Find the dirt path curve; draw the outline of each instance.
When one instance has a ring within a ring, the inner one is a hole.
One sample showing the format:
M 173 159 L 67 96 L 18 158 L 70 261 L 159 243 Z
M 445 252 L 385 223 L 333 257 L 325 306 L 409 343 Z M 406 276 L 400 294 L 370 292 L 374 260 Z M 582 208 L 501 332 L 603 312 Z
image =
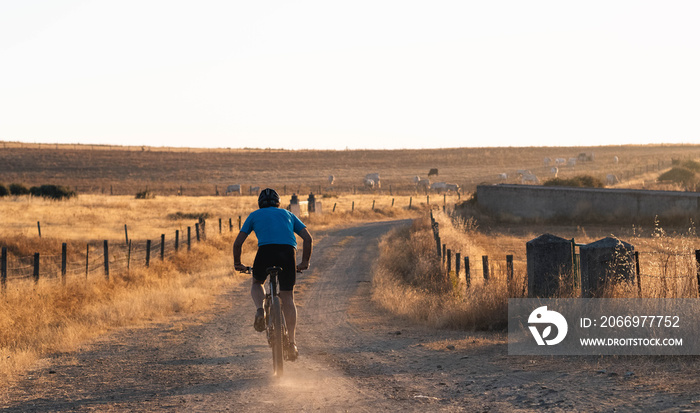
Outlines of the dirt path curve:
M 181 316 L 170 321 L 142 328 L 120 330 L 78 352 L 57 355 L 46 360 L 0 398 L 1 411 L 16 412 L 92 411 L 189 412 L 231 411 L 236 412 L 278 411 L 282 412 L 462 411 L 605 411 L 650 408 L 655 411 L 695 411 L 700 405 L 697 390 L 687 395 L 627 373 L 633 363 L 617 360 L 508 357 L 505 339 L 496 333 L 470 333 L 430 329 L 410 324 L 387 315 L 373 307 L 369 299 L 371 271 L 379 238 L 393 227 L 409 224 L 406 220 L 368 224 L 315 234 L 317 242 L 313 269 L 299 278 L 297 297 L 299 312 L 298 342 L 301 355 L 297 362 L 285 364 L 285 375 L 281 380 L 271 376 L 271 355 L 263 337 L 252 329 L 253 308 L 247 279 L 223 297 L 209 314 Z

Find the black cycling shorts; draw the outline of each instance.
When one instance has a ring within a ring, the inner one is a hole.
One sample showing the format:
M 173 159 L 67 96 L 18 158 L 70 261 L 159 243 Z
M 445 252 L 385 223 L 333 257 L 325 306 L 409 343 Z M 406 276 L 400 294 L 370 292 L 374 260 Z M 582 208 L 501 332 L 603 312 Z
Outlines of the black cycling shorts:
M 266 269 L 273 266 L 281 267 L 282 271 L 279 274 L 279 287 L 281 291 L 293 291 L 296 279 L 296 248 L 290 245 L 282 244 L 269 244 L 267 245 L 259 246 L 253 265 L 253 277 L 260 282 L 265 282 L 267 275 Z

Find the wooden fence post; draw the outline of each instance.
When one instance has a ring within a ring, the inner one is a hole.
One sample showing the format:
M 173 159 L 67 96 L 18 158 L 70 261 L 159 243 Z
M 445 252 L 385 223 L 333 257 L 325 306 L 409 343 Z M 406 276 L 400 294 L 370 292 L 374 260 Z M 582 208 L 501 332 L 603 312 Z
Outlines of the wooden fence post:
M 200 228 L 199 223 L 195 223 L 196 237 L 197 242 L 200 242 Z
M 229 218 L 229 228 L 230 232 L 233 232 L 233 229 L 232 218 Z
M 489 269 L 488 256 L 482 256 L 483 274 L 485 282 L 489 280 Z
M 375 204 L 376 200 L 373 200 L 372 207 L 372 211 L 376 210 L 375 209 Z
M 430 196 L 428 195 L 426 195 L 427 203 L 428 206 L 430 206 Z
M 34 266 L 33 275 L 35 283 L 38 283 L 39 279 L 40 263 L 40 254 L 35 252 L 34 257 Z
M 4 293 L 6 289 L 7 273 L 7 247 L 2 247 L 0 255 L 0 285 Z
M 635 251 L 635 255 L 634 253 L 635 258 L 636 274 L 637 277 L 638 295 L 641 299 L 642 295 L 641 277 L 640 270 L 639 251 Z M 698 258 L 698 251 L 696 251 L 696 261 Z M 700 285 L 699 287 L 699 295 L 700 293 Z M 700 273 L 698 273 L 699 278 L 700 277 Z
M 150 258 L 151 244 L 151 240 L 147 240 L 146 243 L 146 267 L 148 268 L 150 265 Z
M 470 257 L 466 256 L 464 257 L 465 275 L 466 289 L 469 289 L 470 285 L 470 267 L 469 258 Z
M 41 230 L 40 221 L 37 221 L 38 235 L 40 239 L 41 237 Z
M 242 226 L 242 218 L 239 214 L 238 219 L 238 229 L 240 232 L 240 230 Z
M 131 269 L 130 268 L 130 263 L 132 247 L 132 242 L 130 241 L 128 245 L 127 260 L 127 270 Z
M 446 244 L 442 244 L 442 262 L 444 266 L 446 254 Z
M 175 233 L 175 242 L 174 247 L 175 245 L 175 251 L 177 252 L 179 249 L 179 230 L 176 230 Z
M 513 255 L 507 255 L 506 258 L 506 263 L 507 279 L 509 283 L 513 281 L 514 276 L 513 259 Z
M 336 212 L 335 211 L 337 204 L 338 203 L 334 203 L 334 205 L 332 209 L 332 212 Z
M 160 260 L 163 261 L 164 261 L 165 248 L 165 234 L 161 234 L 161 241 L 160 256 Z
M 104 270 L 105 276 L 108 280 L 109 278 L 109 252 L 108 241 L 104 239 Z
M 222 220 L 223 219 L 219 218 L 219 233 L 221 236 L 222 232 Z
M 412 197 L 409 197 L 409 206 L 408 208 L 409 210 L 412 209 Z
M 392 198 L 391 207 L 392 208 L 394 207 L 395 199 L 396 198 Z
M 129 241 L 128 232 L 127 224 L 124 225 L 125 236 L 125 240 L 126 244 L 124 245 L 129 245 Z
M 351 214 L 352 213 L 354 213 L 355 206 L 355 202 L 353 199 L 352 204 Z
M 448 273 L 448 276 L 451 271 L 451 249 L 447 249 L 446 252 L 447 252 L 446 256 L 447 264 L 447 275 Z
M 187 229 L 187 248 L 189 252 L 191 249 L 191 227 L 188 226 Z
M 61 271 L 62 283 L 65 287 L 66 283 L 67 265 L 67 243 L 62 243 L 62 250 L 61 267 Z
M 86 249 L 86 259 L 85 274 L 87 280 L 89 273 L 89 244 L 87 244 Z
M 458 279 L 460 274 L 461 258 L 461 253 L 457 252 L 459 253 L 456 253 L 455 262 L 455 268 L 456 278 Z

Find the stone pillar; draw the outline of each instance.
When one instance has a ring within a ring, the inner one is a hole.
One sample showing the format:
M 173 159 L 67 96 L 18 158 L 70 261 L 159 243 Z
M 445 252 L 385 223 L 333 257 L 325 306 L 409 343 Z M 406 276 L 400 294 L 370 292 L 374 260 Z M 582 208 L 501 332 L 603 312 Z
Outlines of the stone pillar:
M 581 292 L 581 296 L 585 298 L 596 297 L 601 297 L 606 283 L 613 285 L 623 281 L 635 283 L 635 270 L 634 247 L 630 244 L 612 237 L 608 237 L 580 247 Z
M 310 213 L 314 213 L 315 211 L 315 197 L 313 193 L 312 192 L 309 194 L 308 201 L 308 212 Z
M 572 280 L 573 268 L 572 241 L 549 234 L 545 234 L 526 243 L 528 286 L 528 297 L 553 297 L 559 289 L 561 279 Z

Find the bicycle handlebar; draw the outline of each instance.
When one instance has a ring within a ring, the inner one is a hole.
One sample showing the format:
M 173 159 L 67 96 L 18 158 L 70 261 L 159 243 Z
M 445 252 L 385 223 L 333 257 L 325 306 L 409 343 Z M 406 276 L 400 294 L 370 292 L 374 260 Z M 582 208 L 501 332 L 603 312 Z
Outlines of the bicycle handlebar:
M 246 270 L 238 271 L 244 274 L 252 274 L 253 267 L 249 266 L 246 266 L 245 269 Z M 301 274 L 303 271 L 297 268 L 296 271 L 297 273 Z

